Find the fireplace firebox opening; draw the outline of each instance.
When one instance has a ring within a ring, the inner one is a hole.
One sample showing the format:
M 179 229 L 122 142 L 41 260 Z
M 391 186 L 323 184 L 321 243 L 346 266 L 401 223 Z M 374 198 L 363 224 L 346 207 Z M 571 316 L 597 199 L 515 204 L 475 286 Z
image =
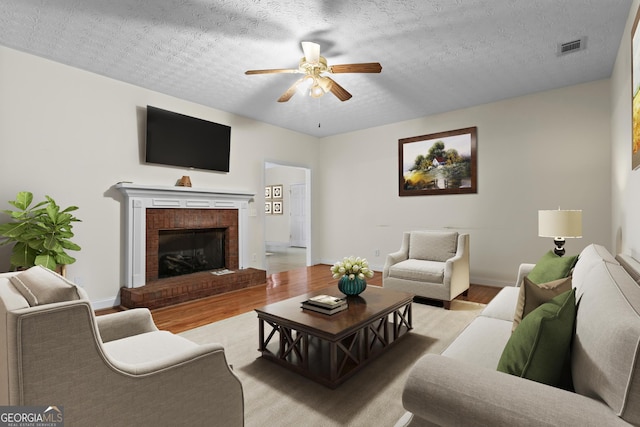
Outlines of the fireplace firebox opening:
M 205 271 L 222 269 L 226 268 L 225 261 L 225 228 L 199 228 L 197 229 L 179 229 L 159 230 L 158 251 L 158 278 L 165 278 Z

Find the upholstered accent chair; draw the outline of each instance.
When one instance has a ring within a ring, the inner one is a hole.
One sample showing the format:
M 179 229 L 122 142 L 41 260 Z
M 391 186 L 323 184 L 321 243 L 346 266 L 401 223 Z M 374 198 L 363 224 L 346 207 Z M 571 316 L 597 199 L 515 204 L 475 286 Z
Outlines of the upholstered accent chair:
M 459 295 L 468 291 L 469 287 L 469 235 L 452 231 L 429 230 L 404 232 L 401 247 L 397 252 L 388 255 L 386 261 L 383 272 L 383 286 L 389 288 L 411 293 L 417 296 L 430 299 L 441 300 L 445 309 L 449 309 L 451 301 Z
M 0 273 L 0 406 L 54 405 L 63 407 L 65 423 L 70 426 L 110 426 L 211 425 L 242 426 L 244 422 L 243 386 L 227 364 L 223 347 L 218 344 L 199 345 L 180 336 L 156 328 L 148 309 L 134 309 L 96 317 L 84 290 L 44 267 L 34 267 L 21 273 Z

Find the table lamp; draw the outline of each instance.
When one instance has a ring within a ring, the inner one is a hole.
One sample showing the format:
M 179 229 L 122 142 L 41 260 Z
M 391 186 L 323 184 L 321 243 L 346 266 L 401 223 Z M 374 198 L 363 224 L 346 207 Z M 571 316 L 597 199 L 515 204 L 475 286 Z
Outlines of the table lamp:
M 559 256 L 563 256 L 565 252 L 564 246 L 565 238 L 582 238 L 582 210 L 559 210 L 539 210 L 538 217 L 538 229 L 539 237 L 552 237 L 556 246 L 553 252 Z

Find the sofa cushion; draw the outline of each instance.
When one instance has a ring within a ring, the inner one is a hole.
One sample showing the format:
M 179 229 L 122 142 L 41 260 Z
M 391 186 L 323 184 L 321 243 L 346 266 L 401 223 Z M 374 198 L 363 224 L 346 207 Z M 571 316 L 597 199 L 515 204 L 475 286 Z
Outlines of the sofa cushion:
M 456 255 L 458 234 L 457 232 L 441 231 L 414 231 L 410 233 L 409 244 L 409 258 L 414 259 L 444 262 Z
M 605 402 L 620 417 L 631 424 L 640 425 L 640 288 L 622 266 L 601 260 L 591 268 L 581 287 L 582 292 L 575 291 L 578 298 L 578 311 L 576 321 L 576 332 L 572 348 L 572 370 L 573 384 L 576 392 Z
M 10 277 L 11 283 L 23 296 L 28 302 L 30 306 L 35 306 L 59 302 L 76 300 L 80 299 L 76 286 L 71 282 L 62 276 L 42 266 L 34 266 L 16 275 Z
M 532 283 L 529 278 L 525 276 L 523 284 L 520 288 L 518 300 L 513 321 L 513 331 L 517 327 L 525 316 L 544 303 L 548 302 L 553 298 L 571 289 L 571 276 L 550 282 L 539 284 Z
M 581 292 L 580 288 L 585 280 L 590 275 L 590 271 L 594 266 L 602 263 L 603 261 L 611 264 L 618 265 L 618 261 L 603 246 L 596 244 L 590 244 L 583 249 L 579 255 L 579 260 L 576 264 L 572 274 L 573 287 L 577 289 L 576 296 L 579 299 Z
M 490 301 L 482 312 L 481 316 L 499 319 L 507 322 L 511 324 L 514 318 L 520 287 L 506 286 L 500 290 L 496 296 Z
M 624 254 L 617 254 L 616 259 L 625 270 L 633 279 L 636 283 L 640 284 L 640 262 L 631 256 Z
M 479 316 L 470 323 L 442 353 L 445 356 L 488 369 L 495 370 L 497 366 L 504 348 L 511 336 L 511 320 L 507 321 L 491 317 Z
M 389 277 L 408 280 L 435 283 L 443 283 L 444 275 L 445 263 L 432 261 L 413 259 L 407 259 L 409 260 L 402 261 L 390 267 L 389 272 Z
M 575 292 L 573 289 L 555 297 L 550 301 L 541 305 L 524 318 L 517 329 L 512 334 L 500 358 L 497 369 L 502 372 L 550 385 L 555 386 L 559 384 L 563 376 L 563 370 L 571 342 L 576 313 L 575 298 Z
M 187 349 L 197 348 L 199 346 L 191 341 L 178 335 L 173 334 L 167 331 L 155 331 L 134 335 L 102 344 L 108 356 L 121 363 L 127 364 L 130 367 L 147 364 L 150 362 L 155 362 L 159 363 L 180 355 Z
M 577 256 L 571 256 L 561 257 L 557 255 L 552 251 L 548 251 L 536 264 L 532 270 L 528 275 L 529 279 L 534 283 L 538 284 L 545 283 L 566 277 L 570 274 L 571 270 L 574 266 L 578 258 Z

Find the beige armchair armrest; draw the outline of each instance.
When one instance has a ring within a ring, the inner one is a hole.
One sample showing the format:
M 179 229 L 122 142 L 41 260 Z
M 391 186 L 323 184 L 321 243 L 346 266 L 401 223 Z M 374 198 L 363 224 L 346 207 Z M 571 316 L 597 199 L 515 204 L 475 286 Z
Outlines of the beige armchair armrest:
M 444 286 L 448 287 L 452 296 L 456 296 L 463 292 L 469 288 L 469 234 L 460 234 L 458 237 L 458 241 L 456 254 L 445 262 L 445 272 L 444 277 L 445 281 Z
M 473 365 L 440 355 L 430 354 L 421 358 L 412 369 L 406 382 L 402 398 L 404 407 L 418 417 L 429 422 L 440 425 L 533 426 L 546 425 L 550 426 L 565 425 L 629 426 L 606 405 L 593 399 L 574 393 L 511 375 Z
M 179 369 L 187 364 L 198 364 L 202 365 L 203 373 L 206 369 L 221 370 L 233 374 L 226 361 L 223 345 L 216 343 L 210 343 L 208 344 L 202 344 L 188 348 L 181 348 L 179 352 L 170 357 L 148 361 L 148 362 L 132 364 L 117 361 L 107 355 L 108 363 L 123 374 L 131 376 L 150 376 L 156 374 L 162 374 L 168 370 Z
M 150 311 L 145 308 L 138 308 L 125 311 L 98 316 L 95 318 L 97 323 L 100 336 L 103 342 L 107 342 L 139 334 L 158 330 L 153 321 Z
M 383 269 L 383 278 L 388 277 L 390 267 L 400 262 L 408 259 L 409 249 L 409 242 L 410 232 L 404 232 L 402 241 L 401 246 L 399 250 L 393 253 L 387 255 L 384 268 Z
M 392 253 L 387 255 L 385 265 L 383 271 L 383 277 L 388 277 L 390 267 L 404 260 L 408 259 L 408 254 L 399 250 L 398 252 Z

